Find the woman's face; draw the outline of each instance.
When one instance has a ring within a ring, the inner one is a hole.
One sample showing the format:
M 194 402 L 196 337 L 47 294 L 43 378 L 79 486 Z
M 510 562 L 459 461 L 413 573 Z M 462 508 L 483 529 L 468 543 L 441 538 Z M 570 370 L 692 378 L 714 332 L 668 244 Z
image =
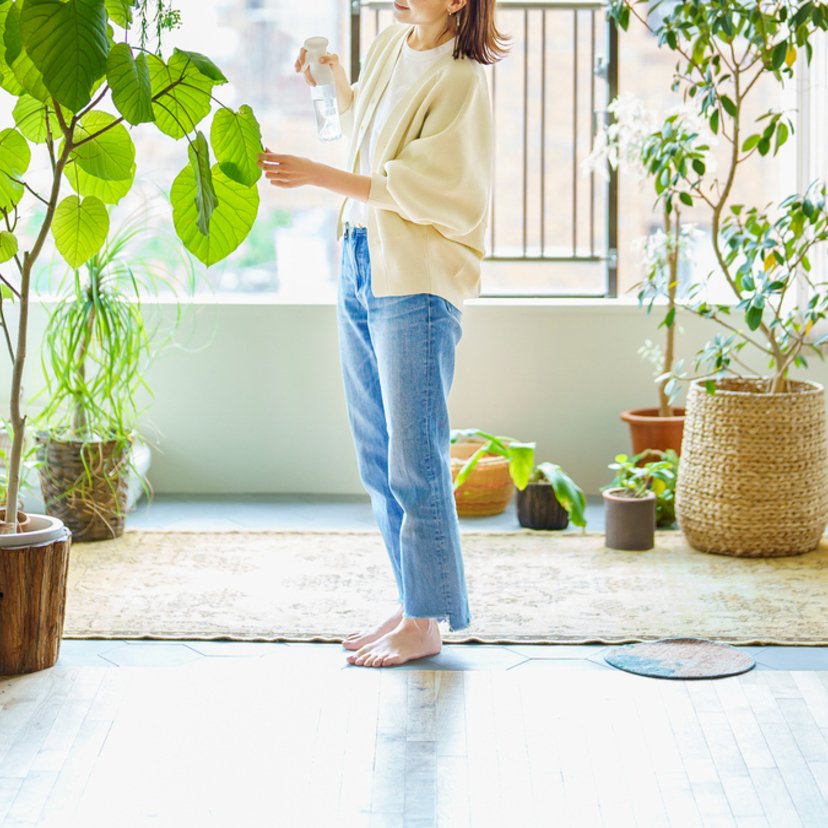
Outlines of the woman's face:
M 449 10 L 453 8 L 455 4 L 442 0 L 394 0 L 394 17 L 396 21 L 402 23 L 422 25 L 437 23 L 444 20 L 448 15 Z

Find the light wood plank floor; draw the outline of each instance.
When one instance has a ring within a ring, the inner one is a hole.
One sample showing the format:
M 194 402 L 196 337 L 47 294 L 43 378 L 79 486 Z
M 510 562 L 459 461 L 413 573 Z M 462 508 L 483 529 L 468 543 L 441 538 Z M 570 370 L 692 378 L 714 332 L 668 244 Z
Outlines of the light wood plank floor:
M 828 672 L 755 671 L 724 680 L 681 682 L 642 678 L 621 672 L 548 669 L 453 671 L 341 669 L 341 653 L 319 658 L 311 647 L 283 648 L 263 658 L 203 659 L 181 667 L 61 667 L 28 676 L 0 680 L 0 822 L 4 827 L 39 826 L 91 828 L 237 826 L 432 828 L 556 826 L 560 828 L 694 826 L 786 828 L 828 825 Z

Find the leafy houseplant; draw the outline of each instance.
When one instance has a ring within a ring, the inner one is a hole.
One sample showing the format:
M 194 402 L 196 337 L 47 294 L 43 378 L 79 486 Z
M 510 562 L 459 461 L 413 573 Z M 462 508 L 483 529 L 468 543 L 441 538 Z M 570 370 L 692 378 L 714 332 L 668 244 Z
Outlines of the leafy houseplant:
M 165 335 L 147 325 L 140 297 L 156 293 L 165 263 L 158 256 L 151 259 L 133 258 L 128 247 L 142 236 L 146 214 L 137 214 L 106 241 L 102 249 L 85 264 L 82 271 L 74 271 L 47 324 L 41 356 L 49 395 L 37 422 L 41 482 L 48 514 L 61 518 L 79 541 L 118 536 L 123 532 L 128 490 L 128 473 L 134 469 L 133 446 L 137 436 L 139 412 L 135 394 L 146 385 L 143 375 L 147 365 L 163 346 Z
M 761 78 L 783 83 L 793 77 L 798 61 L 811 61 L 814 34 L 828 31 L 828 9 L 823 3 L 774 0 L 761 4 L 724 0 L 713 5 L 679 0 L 657 21 L 632 0 L 612 0 L 608 14 L 625 30 L 634 15 L 657 36 L 660 44 L 675 52 L 679 62 L 673 88 L 681 91 L 727 147 L 727 161 L 714 177 L 701 158 L 689 164 L 666 164 L 652 171 L 656 194 L 668 213 L 680 203 L 699 205 L 710 212 L 713 248 L 720 274 L 732 296 L 732 305 L 709 300 L 710 275 L 691 286 L 685 310 L 717 323 L 723 330 L 696 354 L 694 379 L 676 366 L 664 389 L 670 394 L 683 381 L 690 381 L 686 430 L 692 428 L 694 456 L 682 458 L 682 475 L 676 491 L 677 519 L 693 547 L 738 556 L 797 554 L 814 549 L 828 521 L 828 471 L 823 457 L 777 441 L 773 452 L 765 451 L 768 433 L 798 441 L 805 427 L 813 429 L 803 444 L 814 445 L 825 440 L 824 416 L 806 413 L 824 403 L 824 389 L 812 383 L 796 382 L 789 377 L 791 368 L 807 366 L 806 353 L 820 354 L 809 333 L 828 313 L 828 286 L 811 278 L 811 260 L 828 239 L 825 183 L 812 182 L 803 193 L 791 194 L 772 209 L 733 203 L 732 191 L 749 158 L 775 155 L 788 139 L 794 126 L 781 110 L 764 111 L 751 126 L 746 107 Z M 736 483 L 721 459 L 731 450 L 722 440 L 740 440 L 739 433 L 751 433 L 750 423 L 734 426 L 732 433 L 709 427 L 723 416 L 731 395 L 738 395 L 740 411 L 754 410 L 762 426 L 755 441 L 738 449 L 747 475 Z M 723 542 L 720 515 L 728 512 L 722 500 L 704 495 L 711 492 L 743 492 L 739 525 L 727 526 L 728 542 Z M 766 374 L 757 373 L 743 360 L 743 349 L 751 349 L 769 366 Z M 784 477 L 785 507 L 779 507 L 780 486 L 769 492 L 763 481 Z M 800 480 L 808 480 L 811 495 L 801 498 Z M 724 395 L 716 404 L 703 397 Z M 787 458 L 802 458 L 793 469 Z M 796 430 L 784 424 L 799 421 Z M 795 295 L 802 285 L 804 300 Z
M 656 381 L 658 385 L 658 407 L 623 411 L 620 418 L 629 424 L 635 454 L 647 449 L 680 451 L 682 434 L 684 409 L 673 409 L 673 403 L 680 389 L 668 385 L 677 364 L 675 350 L 676 317 L 678 309 L 679 267 L 696 240 L 696 227 L 681 222 L 680 205 L 693 203 L 686 191 L 677 191 L 676 198 L 661 204 L 662 228 L 645 238 L 642 245 L 644 278 L 637 286 L 639 305 L 646 304 L 648 317 L 656 300 L 663 299 L 666 306 L 665 316 L 659 327 L 665 328 L 665 343 L 663 348 L 649 341 L 638 352 L 656 365 Z M 662 124 L 658 126 L 655 114 L 645 110 L 641 102 L 629 94 L 612 102 L 608 108 L 614 120 L 599 133 L 595 148 L 585 163 L 586 169 L 606 173 L 606 165 L 626 169 L 642 180 L 649 174 L 658 175 L 669 169 L 704 168 L 709 139 L 701 136 L 706 130 L 699 117 L 685 106 L 678 107 L 668 113 Z
M 214 88 L 227 80 L 207 56 L 177 49 L 167 58 L 146 48 L 146 38 L 155 18 L 159 30 L 176 24 L 176 13 L 161 0 L 8 0 L 0 4 L 0 87 L 13 98 L 13 124 L 0 131 L 0 262 L 14 262 L 17 274 L 1 274 L 0 319 L 13 366 L 10 394 L 11 453 L 8 459 L 5 522 L 0 535 L 0 573 L 4 597 L 0 602 L 0 674 L 17 674 L 52 666 L 58 657 L 63 618 L 70 536 L 61 522 L 43 515 L 26 548 L 27 536 L 18 532 L 18 496 L 26 423 L 21 394 L 27 348 L 28 316 L 32 276 L 49 234 L 69 267 L 76 271 L 101 250 L 110 231 L 107 205 L 117 203 L 132 187 L 136 171 L 134 145 L 125 124 L 156 129 L 174 139 L 187 138 L 188 158 L 172 187 L 173 221 L 177 235 L 191 253 L 208 266 L 229 255 L 246 237 L 259 210 L 257 154 L 262 148 L 258 124 L 250 108 L 219 108 L 212 122 L 210 143 L 198 126 L 212 111 Z M 21 220 L 34 204 L 40 209 L 31 240 L 21 234 Z M 14 300 L 19 310 L 16 344 L 8 323 L 6 302 Z M 29 168 L 46 170 L 43 190 Z M 32 147 L 37 148 L 42 158 L 32 166 Z M 65 183 L 75 192 L 60 199 Z M 211 164 L 211 145 L 218 164 Z
M 533 471 L 535 443 L 523 443 L 508 437 L 499 437 L 474 428 L 462 430 L 451 430 L 453 484 L 458 514 L 462 516 L 478 516 L 500 514 L 506 509 L 515 485 L 520 490 L 525 488 Z
M 614 480 L 604 489 L 622 489 L 628 497 L 643 497 L 648 490 L 654 493 L 656 500 L 656 525 L 660 528 L 670 528 L 675 522 L 675 490 L 678 476 L 679 456 L 672 450 L 662 451 L 648 451 L 630 458 L 626 455 L 618 455 L 609 467 L 616 472 Z M 659 459 L 646 462 L 646 458 L 655 454 Z
M 167 59 L 129 42 L 136 27 L 145 35 L 155 12 L 159 23 L 175 24 L 175 14 L 160 0 L 151 9 L 149 0 L 13 0 L 0 5 L 0 71 L 3 89 L 15 98 L 14 125 L 0 132 L 0 207 L 6 227 L 0 234 L 0 258 L 17 264 L 19 282 L 3 276 L 4 299 L 18 302 L 20 315 L 16 349 L 13 345 L 2 304 L 0 314 L 14 366 L 10 399 L 13 442 L 8 467 L 8 521 L 14 531 L 25 420 L 21 407 L 21 387 L 26 349 L 29 295 L 33 269 L 51 231 L 56 248 L 72 269 L 79 269 L 101 249 L 109 232 L 108 204 L 117 203 L 132 187 L 136 171 L 134 145 L 126 126 L 151 125 L 176 140 L 187 136 L 188 162 L 172 186 L 173 221 L 180 240 L 206 266 L 227 257 L 247 236 L 258 211 L 256 154 L 262 150 L 258 124 L 249 106 L 236 111 L 222 106 L 213 119 L 210 144 L 197 126 L 212 111 L 213 90 L 227 79 L 205 55 L 177 50 Z M 30 250 L 20 251 L 20 240 L 15 234 L 24 206 L 31 197 L 45 209 Z M 32 144 L 42 149 L 50 174 L 45 194 L 38 193 L 25 179 L 32 159 Z M 67 184 L 76 192 L 60 200 L 62 185 Z M 110 97 L 117 116 L 101 108 Z M 211 165 L 210 145 L 219 163 Z
M 575 525 L 585 529 L 586 525 L 585 509 L 586 503 L 583 492 L 569 477 L 560 466 L 546 462 L 540 464 L 534 469 L 526 487 L 518 491 L 517 506 L 519 524 L 525 528 L 549 530 L 556 529 L 565 529 L 570 519 Z

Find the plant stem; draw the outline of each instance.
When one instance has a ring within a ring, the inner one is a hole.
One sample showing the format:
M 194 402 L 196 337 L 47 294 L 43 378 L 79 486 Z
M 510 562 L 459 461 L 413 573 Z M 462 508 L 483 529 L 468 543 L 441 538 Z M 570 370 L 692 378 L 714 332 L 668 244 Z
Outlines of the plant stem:
M 8 534 L 16 533 L 21 463 L 22 459 L 26 419 L 21 410 L 21 396 L 23 372 L 25 360 L 28 324 L 29 292 L 32 269 L 42 249 L 50 229 L 60 193 L 61 178 L 70 154 L 74 147 L 70 133 L 66 135 L 63 150 L 55 166 L 51 193 L 45 217 L 32 250 L 24 254 L 20 293 L 20 311 L 18 333 L 18 342 L 14 361 L 10 405 L 11 411 L 10 422 L 13 433 L 11 452 L 8 464 L 9 475 L 6 504 L 5 526 L 1 529 Z
M 668 314 L 675 312 L 678 275 L 679 246 L 680 234 L 680 215 L 676 210 L 675 235 L 674 247 L 669 248 L 669 239 L 671 232 L 671 220 L 670 213 L 665 209 L 665 230 L 668 241 L 668 271 L 669 275 L 668 294 Z M 664 417 L 672 416 L 672 410 L 666 388 L 669 381 L 674 359 L 674 349 L 675 317 L 673 316 L 672 323 L 667 329 L 666 345 L 662 370 L 664 377 L 659 384 L 658 388 L 659 396 L 659 416 Z

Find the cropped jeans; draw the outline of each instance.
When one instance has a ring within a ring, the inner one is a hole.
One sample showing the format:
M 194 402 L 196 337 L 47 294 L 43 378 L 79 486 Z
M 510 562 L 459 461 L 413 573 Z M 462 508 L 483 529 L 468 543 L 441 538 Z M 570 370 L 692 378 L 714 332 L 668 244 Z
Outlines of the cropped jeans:
M 372 293 L 367 230 L 348 226 L 344 239 L 337 308 L 341 360 L 346 399 L 361 479 L 370 496 L 374 514 L 389 555 L 405 617 L 447 619 L 451 631 L 465 629 L 470 621 L 458 522 L 453 494 L 449 452 L 450 432 L 447 399 L 454 374 L 455 348 L 461 337 L 461 312 L 441 297 L 425 294 L 376 298 Z

